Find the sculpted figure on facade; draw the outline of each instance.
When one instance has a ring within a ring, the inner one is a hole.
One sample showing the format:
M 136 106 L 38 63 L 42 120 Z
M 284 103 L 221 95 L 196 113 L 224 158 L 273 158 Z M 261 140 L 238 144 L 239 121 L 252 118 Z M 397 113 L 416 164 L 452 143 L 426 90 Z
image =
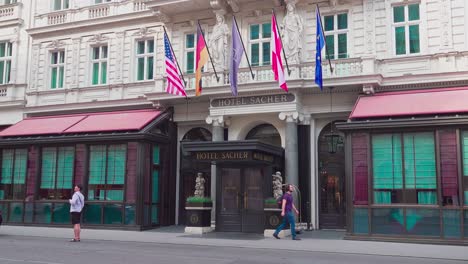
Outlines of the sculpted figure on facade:
M 197 197 L 203 197 L 206 195 L 204 194 L 205 188 L 204 183 L 205 185 L 205 180 L 202 173 L 198 172 L 200 173 L 197 173 L 195 188 L 194 196 Z
M 208 43 L 212 57 L 214 66 L 216 70 L 220 71 L 224 71 L 226 68 L 226 56 L 227 52 L 228 36 L 230 33 L 229 29 L 225 21 L 223 9 L 216 12 L 216 18 L 217 22 L 213 29 Z
M 282 181 L 281 172 L 277 171 L 276 173 L 272 175 L 273 179 L 273 195 L 275 199 L 276 199 L 280 198 L 283 194 L 282 187 Z
M 283 20 L 282 27 L 283 31 L 284 43 L 284 47 L 287 59 L 290 64 L 296 64 L 300 63 L 300 59 L 302 44 L 303 20 L 301 16 L 297 14 L 296 9 L 296 0 L 291 0 L 287 2 L 287 13 Z

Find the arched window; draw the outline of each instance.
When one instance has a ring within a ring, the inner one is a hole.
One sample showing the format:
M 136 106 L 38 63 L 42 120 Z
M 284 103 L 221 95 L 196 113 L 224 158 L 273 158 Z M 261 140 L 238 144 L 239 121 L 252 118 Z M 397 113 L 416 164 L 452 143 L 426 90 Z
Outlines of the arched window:
M 260 140 L 266 143 L 281 147 L 281 137 L 279 133 L 275 127 L 273 125 L 269 124 L 262 124 L 255 127 L 251 130 L 249 132 L 246 137 L 247 140 L 252 139 Z
M 182 140 L 187 141 L 212 141 L 212 135 L 210 131 L 204 128 L 196 127 L 198 128 L 193 128 L 185 134 Z

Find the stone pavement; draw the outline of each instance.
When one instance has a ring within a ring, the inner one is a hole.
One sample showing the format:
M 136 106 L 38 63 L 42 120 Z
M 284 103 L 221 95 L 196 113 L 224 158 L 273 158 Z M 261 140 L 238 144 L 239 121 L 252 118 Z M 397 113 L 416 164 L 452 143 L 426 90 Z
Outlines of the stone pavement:
M 339 231 L 306 231 L 301 235 L 302 241 L 293 241 L 287 238 L 279 240 L 272 238 L 264 238 L 263 235 L 231 233 L 211 233 L 203 235 L 195 235 L 185 234 L 183 226 L 171 226 L 142 232 L 134 231 L 91 229 L 83 229 L 81 235 L 83 244 L 88 240 L 99 240 L 172 244 L 194 245 L 264 249 L 292 250 L 318 252 L 388 256 L 427 258 L 444 260 L 468 260 L 468 247 L 464 246 L 435 245 L 425 244 L 402 243 L 342 240 L 344 233 Z M 57 238 L 67 240 L 71 238 L 73 234 L 72 228 L 33 227 L 15 226 L 0 226 L 0 239 L 4 239 L 10 236 L 27 236 Z

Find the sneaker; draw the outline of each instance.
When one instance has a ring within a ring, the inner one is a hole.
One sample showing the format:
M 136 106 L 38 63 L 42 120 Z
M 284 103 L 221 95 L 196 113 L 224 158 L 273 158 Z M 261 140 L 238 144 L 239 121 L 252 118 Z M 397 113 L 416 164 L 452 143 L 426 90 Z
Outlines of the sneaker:
M 293 240 L 301 240 L 301 238 L 294 237 L 294 238 L 291 239 Z
M 277 235 L 279 234 L 273 234 L 273 237 L 277 238 L 275 239 L 279 239 L 281 238 Z

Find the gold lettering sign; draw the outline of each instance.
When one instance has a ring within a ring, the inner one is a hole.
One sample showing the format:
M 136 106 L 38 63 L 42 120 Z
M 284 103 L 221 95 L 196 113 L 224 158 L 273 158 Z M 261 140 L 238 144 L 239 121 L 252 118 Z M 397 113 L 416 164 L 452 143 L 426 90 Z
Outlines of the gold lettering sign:
M 249 152 L 247 151 L 225 151 L 221 152 L 196 152 L 195 155 L 196 160 L 245 160 L 249 159 Z
M 270 162 L 273 162 L 274 160 L 273 156 L 261 153 L 259 153 L 255 152 L 254 154 L 253 152 L 253 159 L 258 160 Z
M 279 94 L 275 95 L 252 96 L 246 97 L 226 98 L 214 99 L 210 102 L 212 107 L 228 107 L 248 105 L 267 104 L 274 104 L 292 102 L 295 100 L 295 96 L 292 94 Z

